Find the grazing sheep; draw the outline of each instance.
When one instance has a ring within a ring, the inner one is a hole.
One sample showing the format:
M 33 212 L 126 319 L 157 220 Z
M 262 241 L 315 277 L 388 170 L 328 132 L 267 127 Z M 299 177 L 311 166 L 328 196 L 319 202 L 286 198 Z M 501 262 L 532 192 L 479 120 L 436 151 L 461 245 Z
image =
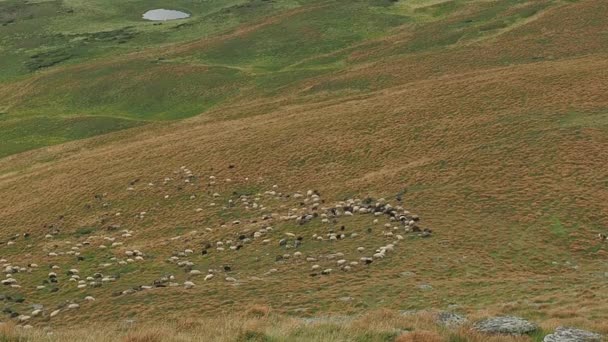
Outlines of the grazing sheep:
M 17 282 L 17 280 L 13 278 L 9 278 L 5 279 L 1 281 L 0 282 L 3 285 L 9 285 L 16 284 Z
M 367 265 L 371 264 L 373 261 L 373 259 L 368 257 L 364 257 L 360 258 L 360 261 Z
M 211 279 L 215 276 L 212 274 L 207 274 L 204 279 L 206 281 Z
M 373 256 L 374 259 L 381 259 L 385 257 L 385 253 L 383 251 L 381 252 L 375 253 Z

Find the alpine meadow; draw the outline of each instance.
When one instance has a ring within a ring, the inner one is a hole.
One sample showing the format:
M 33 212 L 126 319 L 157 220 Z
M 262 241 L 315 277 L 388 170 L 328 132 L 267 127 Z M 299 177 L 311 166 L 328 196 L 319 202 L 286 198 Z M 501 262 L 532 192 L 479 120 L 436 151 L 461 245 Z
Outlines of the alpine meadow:
M 580 342 L 603 341 L 608 332 L 608 0 L 0 0 L 0 315 L 0 341 L 115 341 L 134 342 L 211 341 Z

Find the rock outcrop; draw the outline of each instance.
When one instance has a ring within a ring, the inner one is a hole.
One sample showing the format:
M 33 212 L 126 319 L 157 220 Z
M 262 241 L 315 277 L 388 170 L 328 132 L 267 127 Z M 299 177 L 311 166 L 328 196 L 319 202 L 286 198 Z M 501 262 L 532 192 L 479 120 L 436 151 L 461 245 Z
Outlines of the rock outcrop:
M 474 329 L 480 332 L 491 334 L 498 334 L 521 335 L 533 332 L 538 329 L 537 325 L 522 318 L 511 316 L 502 316 L 498 317 L 493 317 L 482 320 L 474 324 Z
M 543 340 L 543 342 L 598 342 L 602 341 L 602 337 L 599 334 L 579 329 L 568 327 L 563 327 L 561 326 L 556 329 L 554 333 L 547 335 Z

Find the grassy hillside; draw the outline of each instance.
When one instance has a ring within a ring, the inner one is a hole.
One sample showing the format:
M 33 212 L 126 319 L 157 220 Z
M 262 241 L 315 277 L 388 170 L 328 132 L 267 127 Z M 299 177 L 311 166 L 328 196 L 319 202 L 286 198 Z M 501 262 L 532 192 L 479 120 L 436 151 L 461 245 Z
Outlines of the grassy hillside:
M 136 22 L 133 41 L 88 49 L 86 54 L 37 71 L 15 71 L 22 55 L 0 86 L 2 158 L 0 162 L 0 230 L 3 263 L 25 268 L 14 276 L 21 288 L 3 287 L 4 307 L 20 314 L 30 313 L 33 304 L 43 304 L 44 312 L 26 323 L 63 332 L 93 319 L 111 326 L 109 334 L 128 334 L 127 323 L 139 327 L 163 321 L 168 330 L 185 328 L 197 337 L 199 325 L 219 316 L 226 329 L 212 333 L 228 340 L 337 340 L 488 341 L 489 337 L 439 327 L 424 313 L 414 319 L 399 315 L 398 310 L 456 310 L 474 319 L 497 314 L 521 315 L 541 325 L 531 336 L 494 338 L 503 341 L 539 340 L 558 325 L 571 325 L 606 334 L 606 244 L 595 238 L 608 224 L 607 193 L 608 63 L 608 5 L 599 0 L 563 1 L 374 1 L 347 2 L 265 2 L 208 8 L 213 2 L 188 2 L 176 7 L 194 14 L 182 36 L 168 31 L 176 22 L 156 26 L 108 12 L 100 24 Z M 319 213 L 343 200 L 383 199 L 421 216 L 420 227 L 434 230 L 430 238 L 406 230 L 386 216 L 354 215 L 323 223 L 320 216 L 304 226 L 281 218 L 290 212 L 313 212 L 309 189 L 320 192 Z M 336 260 L 357 261 L 392 242 L 396 246 L 385 258 L 343 272 Z M 116 279 L 97 287 L 78 288 L 66 272 L 75 267 L 83 279 L 98 272 Z M 179 286 L 122 292 L 172 274 Z M 274 230 L 234 251 L 229 246 L 267 225 Z M 322 321 L 312 327 L 302 319 L 327 315 L 347 316 L 351 325 Z M 206 31 L 205 12 L 235 17 Z M 66 6 L 96 9 L 95 3 L 44 2 L 35 6 Z M 37 290 L 51 271 L 58 273 L 58 284 Z M 142 250 L 144 260 L 129 262 L 125 251 Z M 335 242 L 328 237 L 343 226 L 348 237 Z M 237 332 L 227 323 L 234 320 L 253 321 Z M 198 276 L 168 258 L 192 262 Z M 334 270 L 326 276 L 312 269 L 313 264 Z M 405 329 L 420 333 L 422 337 L 398 337 Z M 163 39 L 143 39 L 157 29 Z M 217 270 L 213 279 L 203 281 L 208 269 Z M 289 233 L 304 239 L 297 249 Z M 171 332 L 163 331 L 151 339 L 162 340 Z M 67 303 L 80 303 L 79 309 L 67 309 Z M 194 281 L 194 288 L 185 289 L 185 281 Z M 285 237 L 292 248 L 278 244 Z
M 387 0 L 360 0 L 352 2 L 272 2 L 259 0 L 244 2 L 184 2 L 171 5 L 194 15 L 190 19 L 161 23 L 142 21 L 140 15 L 147 9 L 161 6 L 162 1 L 102 2 L 57 1 L 26 3 L 5 0 L 0 3 L 6 10 L 4 26 L 0 26 L 0 36 L 4 43 L 0 55 L 2 63 L 0 78 L 0 131 L 9 137 L 0 151 L 1 156 L 160 120 L 173 120 L 192 116 L 239 101 L 271 97 L 296 91 L 314 95 L 324 91 L 341 92 L 366 91 L 390 86 L 395 75 L 360 75 L 345 81 L 335 77 L 351 69 L 395 57 L 417 55 L 443 48 L 452 48 L 495 36 L 519 26 L 548 8 L 562 5 L 558 2 L 505 1 L 500 4 L 474 1 L 426 2 L 395 2 Z M 74 116 L 93 128 L 101 116 L 107 122 L 104 130 L 86 129 L 75 136 L 64 131 Z M 11 137 L 9 131 L 16 121 L 27 125 L 34 121 L 38 129 L 16 139 Z M 306 89 L 306 82 L 320 78 L 324 81 Z M 46 126 L 44 122 L 51 120 L 62 127 Z M 504 65 L 512 61 L 504 59 L 496 62 Z

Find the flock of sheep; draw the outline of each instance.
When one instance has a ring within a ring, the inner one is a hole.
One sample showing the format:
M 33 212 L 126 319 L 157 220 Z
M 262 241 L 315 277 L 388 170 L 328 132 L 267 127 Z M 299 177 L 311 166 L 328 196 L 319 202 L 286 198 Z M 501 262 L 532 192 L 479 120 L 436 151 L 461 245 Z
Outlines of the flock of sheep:
M 11 255 L 0 255 L 0 264 L 6 276 L 0 283 L 11 292 L 46 291 L 52 293 L 70 289 L 75 298 L 54 305 L 53 310 L 30 302 L 31 311 L 21 313 L 8 303 L 18 304 L 28 300 L 21 295 L 2 295 L 5 306 L 4 313 L 28 329 L 36 317 L 43 317 L 48 320 L 96 299 L 87 293 L 89 289 L 102 288 L 109 284 L 113 296 L 127 295 L 140 291 L 174 287 L 193 288 L 218 279 L 236 286 L 241 281 L 232 268 L 238 266 L 225 262 L 205 271 L 196 265 L 206 258 L 230 260 L 229 254 L 248 249 L 259 258 L 267 257 L 276 267 L 269 268 L 261 275 L 268 276 L 279 272 L 279 266 L 288 263 L 294 267 L 303 267 L 309 277 L 326 276 L 336 271 L 351 272 L 381 261 L 395 251 L 407 235 L 425 238 L 432 235 L 432 231 L 419 226 L 419 217 L 400 206 L 393 206 L 384 199 L 361 199 L 353 198 L 329 204 L 314 189 L 303 192 L 281 192 L 276 184 L 266 192 L 243 194 L 226 190 L 222 196 L 217 177 L 209 176 L 204 179 L 195 176 L 189 169 L 182 167 L 171 176 L 163 179 L 161 188 L 174 189 L 178 182 L 178 191 L 189 185 L 193 189 L 204 187 L 207 194 L 191 194 L 188 199 L 201 203 L 203 198 L 207 199 L 205 206 L 222 211 L 235 211 L 248 214 L 229 222 L 220 222 L 217 227 L 209 227 L 183 235 L 166 238 L 166 245 L 187 246 L 176 250 L 161 260 L 176 267 L 174 274 L 158 274 L 156 278 L 117 292 L 121 276 L 114 268 L 126 265 L 138 267 L 148 262 L 158 262 L 147 257 L 145 252 L 129 246 L 137 246 L 135 226 L 121 230 L 120 217 L 128 214 L 111 206 L 105 195 L 95 195 L 95 199 L 106 212 L 101 216 L 100 223 L 105 228 L 105 232 L 78 238 L 75 243 L 63 235 L 55 225 L 48 226 L 48 234 L 37 237 L 24 233 L 12 236 L 4 244 L 11 247 L 34 248 L 33 242 L 39 242 L 45 254 L 37 264 L 31 261 L 22 265 L 10 261 Z M 373 234 L 377 240 L 386 242 L 375 247 L 357 246 L 356 251 L 323 253 L 316 249 L 302 246 L 339 246 L 340 241 L 349 239 L 365 242 L 368 234 Z M 88 261 L 83 253 L 97 251 L 108 256 L 106 260 L 100 259 L 82 271 L 70 264 L 75 257 L 77 263 Z M 129 183 L 126 191 L 135 192 L 141 188 L 155 188 L 155 183 L 142 184 L 138 179 Z M 50 269 L 42 281 L 32 286 L 33 279 L 22 283 L 21 279 L 30 277 L 38 280 L 46 267 Z M 169 191 L 156 191 L 160 201 L 173 199 Z M 352 216 L 369 216 L 369 222 L 362 227 L 361 221 L 351 221 Z M 149 216 L 146 210 L 138 211 L 132 216 L 142 220 Z M 206 209 L 202 206 L 195 208 L 194 212 L 205 214 Z M 233 180 L 225 179 L 224 188 L 231 184 Z M 269 256 L 262 251 L 277 251 Z M 346 228 L 352 223 L 357 229 Z

